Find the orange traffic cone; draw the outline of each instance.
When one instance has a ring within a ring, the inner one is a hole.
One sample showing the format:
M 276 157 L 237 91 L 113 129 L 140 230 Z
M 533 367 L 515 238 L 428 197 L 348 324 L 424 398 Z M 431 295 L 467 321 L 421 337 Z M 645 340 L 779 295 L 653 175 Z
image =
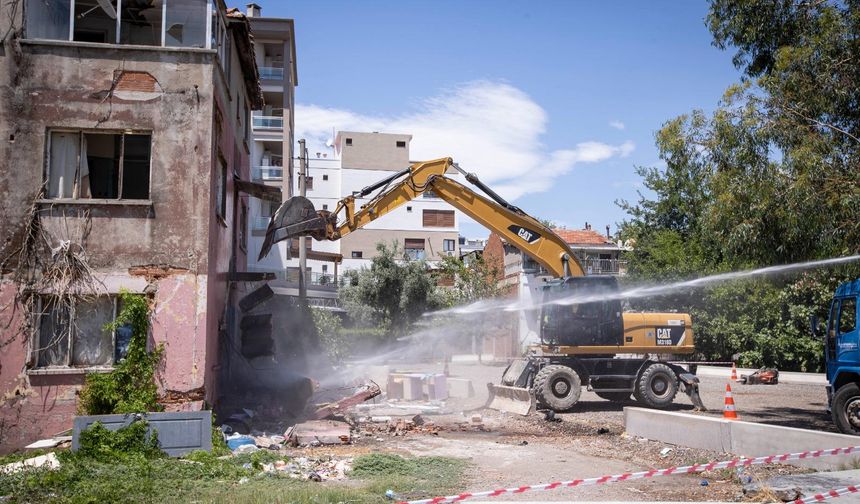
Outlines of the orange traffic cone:
M 736 420 L 738 419 L 733 398 L 731 386 L 727 382 L 726 389 L 725 398 L 724 413 L 723 415 L 724 419 L 732 420 Z
M 731 374 L 731 380 L 737 382 L 738 380 L 737 371 L 735 363 L 733 361 L 732 365 Z

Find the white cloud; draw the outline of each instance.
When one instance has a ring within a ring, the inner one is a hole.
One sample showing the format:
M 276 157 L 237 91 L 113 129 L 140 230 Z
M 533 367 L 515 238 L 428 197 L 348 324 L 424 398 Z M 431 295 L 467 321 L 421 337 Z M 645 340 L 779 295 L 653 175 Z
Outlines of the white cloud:
M 628 155 L 635 149 L 632 142 L 613 145 L 595 141 L 578 142 L 571 148 L 548 151 L 540 140 L 546 129 L 547 113 L 524 92 L 508 84 L 496 82 L 477 81 L 464 84 L 423 101 L 415 111 L 392 117 L 364 115 L 347 110 L 300 104 L 296 106 L 296 138 L 307 138 L 310 152 L 325 152 L 325 143 L 332 137 L 332 130 L 371 131 L 413 134 L 410 156 L 414 161 L 451 156 L 465 169 L 476 173 L 485 182 L 507 198 L 514 199 L 528 193 L 545 191 L 552 186 L 556 178 L 568 172 L 577 164 L 594 163 Z
M 622 121 L 617 120 L 613 120 L 609 122 L 609 126 L 616 129 L 620 130 L 624 130 L 626 126 L 625 125 Z

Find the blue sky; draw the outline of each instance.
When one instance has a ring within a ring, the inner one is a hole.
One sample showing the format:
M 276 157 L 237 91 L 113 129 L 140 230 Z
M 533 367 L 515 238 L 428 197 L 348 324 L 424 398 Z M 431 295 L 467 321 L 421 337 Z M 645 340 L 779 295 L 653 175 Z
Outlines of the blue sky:
M 534 2 L 478 1 L 292 1 L 284 2 L 261 1 L 264 16 L 295 18 L 298 56 L 297 131 L 322 143 L 333 127 L 348 129 L 366 128 L 414 134 L 412 156 L 452 156 L 530 213 L 580 229 L 586 220 L 600 230 L 625 218 L 614 200 L 635 198 L 639 181 L 633 166 L 658 164 L 653 134 L 665 121 L 696 108 L 713 110 L 724 90 L 740 76 L 731 63 L 731 53 L 714 48 L 704 21 L 708 6 L 705 1 L 609 2 L 552 1 Z M 460 232 L 473 238 L 488 234 L 476 223 L 465 223 Z

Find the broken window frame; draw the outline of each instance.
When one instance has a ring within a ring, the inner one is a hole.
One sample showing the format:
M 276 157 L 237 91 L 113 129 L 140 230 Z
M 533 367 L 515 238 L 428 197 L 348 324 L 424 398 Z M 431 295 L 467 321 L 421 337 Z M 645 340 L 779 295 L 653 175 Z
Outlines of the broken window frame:
M 61 364 L 39 365 L 40 353 L 46 350 L 41 345 L 41 335 L 44 310 L 49 309 L 47 299 L 52 298 L 57 299 L 57 295 L 43 294 L 36 297 L 35 309 L 31 315 L 32 319 L 32 329 L 27 370 L 33 372 L 56 370 L 82 370 L 97 369 L 110 370 L 118 363 L 117 354 L 117 333 L 119 329 L 111 331 L 110 364 L 94 365 L 77 365 L 72 363 L 75 356 L 74 346 L 76 337 L 77 325 L 76 321 L 78 305 L 81 301 L 80 297 L 73 298 L 69 310 L 66 334 L 61 336 L 66 345 L 65 356 L 65 362 Z M 109 297 L 111 304 L 110 323 L 115 322 L 120 310 L 120 298 L 118 294 L 112 293 L 92 297 L 95 299 Z
M 199 47 L 192 45 L 168 45 L 167 40 L 169 0 L 162 0 L 161 26 L 159 44 L 144 46 L 148 47 L 164 47 L 198 49 L 213 49 L 213 23 L 217 22 L 217 27 L 222 28 L 226 36 L 226 23 L 221 9 L 216 8 L 212 0 L 206 1 L 206 12 L 200 24 L 205 30 L 204 34 L 203 47 Z M 122 34 L 121 27 L 123 19 L 123 0 L 116 0 L 116 28 L 115 39 L 112 43 L 116 45 L 130 45 L 137 46 L 138 44 L 121 44 Z M 44 19 L 28 19 L 28 13 L 33 10 L 29 5 L 25 5 L 25 17 L 24 22 L 25 36 L 29 38 L 49 40 L 64 40 L 55 38 L 30 37 L 30 33 L 35 31 L 36 22 Z M 76 19 L 75 12 L 75 0 L 68 0 L 69 14 L 67 41 L 74 42 L 75 24 Z M 26 4 L 39 0 L 29 0 Z M 219 44 L 219 57 L 221 52 Z M 104 42 L 110 45 L 111 42 Z
M 50 189 L 52 161 L 51 157 L 53 137 L 53 133 L 70 133 L 77 134 L 79 140 L 78 144 L 77 163 L 71 197 L 52 197 L 47 191 L 42 198 L 46 202 L 73 202 L 86 203 L 127 202 L 141 202 L 146 203 L 151 202 L 153 150 L 152 145 L 153 134 L 151 130 L 86 129 L 51 128 L 46 132 L 45 165 L 43 171 L 43 181 L 48 192 Z M 120 149 L 118 156 L 118 167 L 117 198 L 102 198 L 82 197 L 80 193 L 81 189 L 81 163 L 83 158 L 84 144 L 84 138 L 85 134 L 117 135 L 121 136 Z M 147 198 L 123 198 L 123 175 L 125 156 L 125 135 L 142 136 L 149 136 L 149 156 Z

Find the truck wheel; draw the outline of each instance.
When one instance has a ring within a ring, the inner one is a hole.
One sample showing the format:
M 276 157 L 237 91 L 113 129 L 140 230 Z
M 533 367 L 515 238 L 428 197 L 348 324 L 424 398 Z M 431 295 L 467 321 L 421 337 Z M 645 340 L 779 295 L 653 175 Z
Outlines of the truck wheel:
M 833 398 L 831 412 L 833 420 L 840 432 L 851 435 L 860 435 L 860 387 L 855 383 L 848 383 L 837 390 Z
M 673 401 L 679 389 L 678 378 L 672 369 L 667 365 L 660 363 L 653 363 L 644 370 L 639 378 L 634 395 L 637 400 L 652 408 L 662 408 L 670 405 Z
M 539 406 L 558 412 L 569 410 L 578 400 L 581 394 L 581 381 L 577 373 L 569 367 L 561 365 L 547 365 L 536 374 L 534 382 L 535 395 Z
M 594 390 L 595 394 L 599 397 L 614 402 L 625 402 L 629 400 L 631 396 L 631 392 L 601 392 Z

